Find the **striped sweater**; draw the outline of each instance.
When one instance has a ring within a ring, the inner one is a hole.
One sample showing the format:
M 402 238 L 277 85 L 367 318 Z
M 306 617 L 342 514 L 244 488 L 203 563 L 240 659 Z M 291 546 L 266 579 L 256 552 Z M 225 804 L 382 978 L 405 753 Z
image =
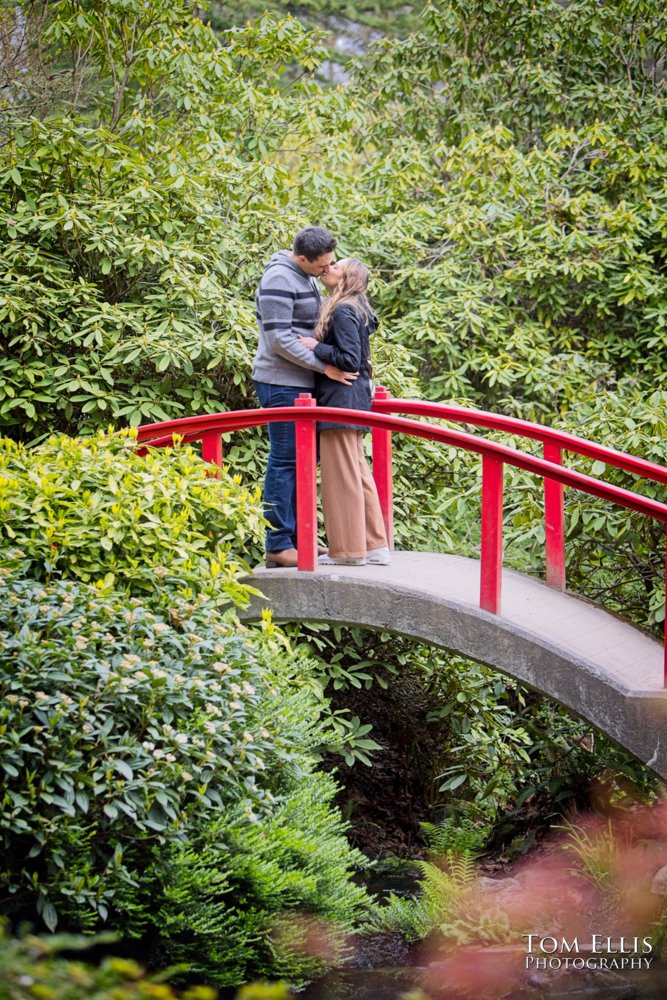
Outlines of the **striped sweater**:
M 257 289 L 256 300 L 256 313 L 259 329 L 259 341 L 252 376 L 257 381 L 275 385 L 286 385 L 312 389 L 314 384 L 314 372 L 323 372 L 325 364 L 298 342 L 298 336 L 312 336 L 321 308 L 322 298 L 317 279 L 306 274 L 300 268 L 289 251 L 282 250 L 272 256 Z

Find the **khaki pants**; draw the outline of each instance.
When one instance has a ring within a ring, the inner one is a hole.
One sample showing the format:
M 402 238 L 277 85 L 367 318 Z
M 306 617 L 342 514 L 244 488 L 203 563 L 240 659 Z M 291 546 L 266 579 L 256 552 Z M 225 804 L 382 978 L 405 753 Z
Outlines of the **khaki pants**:
M 365 556 L 368 550 L 387 546 L 387 539 L 376 487 L 363 451 L 362 432 L 351 429 L 321 431 L 320 439 L 321 489 L 324 520 L 330 555 L 337 558 L 357 558 Z

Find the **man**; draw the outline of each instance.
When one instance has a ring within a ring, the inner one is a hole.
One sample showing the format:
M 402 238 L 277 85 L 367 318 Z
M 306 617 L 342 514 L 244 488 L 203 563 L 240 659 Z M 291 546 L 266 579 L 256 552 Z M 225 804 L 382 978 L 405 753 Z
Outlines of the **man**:
M 356 379 L 357 373 L 344 372 L 317 359 L 312 351 L 300 344 L 298 336 L 312 336 L 321 309 L 322 297 L 317 278 L 327 272 L 334 259 L 336 240 L 327 230 L 317 226 L 309 226 L 297 232 L 292 251 L 282 250 L 272 256 L 259 284 L 256 296 L 256 312 L 259 328 L 259 342 L 252 377 L 261 407 L 292 406 L 300 393 L 314 389 L 314 372 L 324 372 L 328 377 L 348 385 Z M 266 565 L 272 567 L 295 567 L 297 562 L 296 513 L 296 465 L 294 423 L 268 424 L 270 448 L 264 487 L 265 516 L 271 524 L 266 541 Z

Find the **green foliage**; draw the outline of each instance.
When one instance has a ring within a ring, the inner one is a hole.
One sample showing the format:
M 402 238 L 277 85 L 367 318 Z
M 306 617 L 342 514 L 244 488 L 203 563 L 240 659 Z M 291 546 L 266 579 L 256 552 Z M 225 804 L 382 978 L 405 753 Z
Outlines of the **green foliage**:
M 563 848 L 573 853 L 576 858 L 576 870 L 583 875 L 599 889 L 618 896 L 618 887 L 613 883 L 621 862 L 620 846 L 610 818 L 605 826 L 593 829 L 568 822 L 561 825 L 568 835 Z
M 481 852 L 491 831 L 491 826 L 469 814 L 473 811 L 465 808 L 466 803 L 461 803 L 454 812 L 438 823 L 424 822 L 420 824 L 426 844 L 430 853 L 436 856 L 464 859 L 473 857 Z
M 373 727 L 346 709 L 333 709 L 332 694 L 349 684 L 353 687 L 369 686 L 373 678 L 365 671 L 373 661 L 364 658 L 361 650 L 366 639 L 371 639 L 363 629 L 344 630 L 326 624 L 303 627 L 289 624 L 283 628 L 287 639 L 294 683 L 307 687 L 320 706 L 320 715 L 324 740 L 318 752 L 321 757 L 332 753 L 342 757 L 349 766 L 357 761 L 370 766 L 373 752 L 382 748 L 369 734 Z M 354 637 L 354 643 L 343 641 L 340 645 L 340 657 L 337 641 L 349 635 Z M 382 674 L 376 674 L 383 684 Z
M 355 98 L 369 110 L 358 136 L 358 150 L 378 149 L 378 156 L 367 156 L 354 187 L 365 195 L 362 207 L 339 200 L 339 230 L 353 229 L 388 279 L 381 293 L 381 311 L 395 338 L 419 351 L 424 382 L 433 397 L 465 396 L 488 406 L 512 406 L 515 399 L 542 403 L 532 384 L 534 370 L 556 353 L 582 352 L 653 381 L 662 379 L 666 306 L 661 276 L 665 261 L 664 186 L 665 79 L 660 62 L 667 40 L 667 16 L 660 2 L 620 3 L 601 11 L 587 3 L 522 2 L 494 7 L 479 2 L 428 4 L 421 34 L 381 41 L 359 75 Z
M 507 679 L 503 679 L 483 667 L 450 655 L 446 672 L 433 661 L 432 683 L 441 706 L 433 709 L 431 721 L 448 720 L 449 731 L 440 762 L 448 761 L 439 774 L 441 792 L 454 793 L 465 801 L 473 828 L 495 826 L 495 836 L 502 839 L 527 802 L 533 806 L 528 812 L 539 824 L 541 815 L 552 816 L 577 799 L 596 778 L 606 773 L 624 775 L 635 788 L 637 796 L 651 798 L 657 780 L 626 752 L 613 746 L 603 736 L 592 734 L 590 725 Z M 460 810 L 455 806 L 454 816 L 459 817 Z
M 82 854 L 82 867 L 108 874 L 112 882 L 130 878 L 122 856 L 132 857 L 133 839 L 149 841 L 169 829 L 177 832 L 191 814 L 222 805 L 221 794 L 265 808 L 268 788 L 261 790 L 254 782 L 270 749 L 269 733 L 258 713 L 265 685 L 260 668 L 231 624 L 208 624 L 210 607 L 189 608 L 182 601 L 173 608 L 178 628 L 146 610 L 139 602 L 66 583 L 45 586 L 31 581 L 13 583 L 2 579 L 3 696 L 4 730 L 2 764 L 6 777 L 3 823 L 6 869 L 3 880 L 12 893 L 40 890 L 39 872 L 46 856 L 50 859 L 50 875 L 66 909 L 69 895 L 85 926 L 86 910 L 107 915 L 109 906 L 95 894 L 93 883 L 76 891 L 81 874 L 64 864 L 63 854 L 72 843 Z
M 258 544 L 264 530 L 258 489 L 248 490 L 223 470 L 219 478 L 211 477 L 209 468 L 190 447 L 151 450 L 144 458 L 136 456 L 136 436 L 126 431 L 79 440 L 55 435 L 37 448 L 25 448 L 6 439 L 0 441 L 0 560 L 39 580 L 76 579 L 105 588 L 114 588 L 164 601 L 175 590 L 183 595 L 206 591 L 224 601 L 244 604 L 252 588 L 238 582 L 246 566 L 241 553 Z
M 664 212 L 654 213 L 654 203 L 663 199 L 664 151 L 656 139 L 665 126 L 659 118 L 633 148 L 625 136 L 598 124 L 576 133 L 556 129 L 545 137 L 544 144 L 525 151 L 516 147 L 513 132 L 500 127 L 470 134 L 460 146 L 443 146 L 434 154 L 442 161 L 435 171 L 430 147 L 410 150 L 412 183 L 429 191 L 428 198 L 405 206 L 406 193 L 383 189 L 398 204 L 373 206 L 376 226 L 389 212 L 397 217 L 392 274 L 382 292 L 381 310 L 402 343 L 415 343 L 423 359 L 420 372 L 432 398 L 467 396 L 493 408 L 512 398 L 539 400 L 532 387 L 533 370 L 555 353 L 586 351 L 624 371 L 637 370 L 647 379 L 661 380 L 666 307 L 660 274 L 667 251 L 661 220 Z M 622 201 L 615 186 L 646 158 L 650 158 L 645 181 L 624 187 Z M 588 150 L 600 160 L 577 169 L 576 158 Z M 396 154 L 403 161 L 403 146 Z
M 298 787 L 272 811 L 261 810 L 249 825 L 247 816 L 239 808 L 211 824 L 204 838 L 188 844 L 174 840 L 167 851 L 161 854 L 148 878 L 155 876 L 166 887 L 154 921 L 171 941 L 170 957 L 187 961 L 192 972 L 222 984 L 244 982 L 250 974 L 286 976 L 293 982 L 320 975 L 327 964 L 304 944 L 311 926 L 326 940 L 329 961 L 340 956 L 345 941 L 340 929 L 351 929 L 370 906 L 364 890 L 350 881 L 351 869 L 365 866 L 364 857 L 348 848 L 341 819 L 331 812 L 330 801 L 336 788 L 331 777 L 303 772 Z
M 335 720 L 353 716 L 372 726 L 371 735 L 382 748 L 371 756 L 376 778 L 346 772 L 347 796 L 346 807 L 356 828 L 364 830 L 365 824 L 395 822 L 408 842 L 401 847 L 413 851 L 418 822 L 424 840 L 434 853 L 479 853 L 500 848 L 514 855 L 525 853 L 554 819 L 573 806 L 586 807 L 600 782 L 614 795 L 632 787 L 638 799 L 652 799 L 658 781 L 643 765 L 562 708 L 481 665 L 399 637 L 340 628 L 334 641 L 331 630 L 310 626 L 303 631 L 309 649 L 320 661 L 320 677 L 340 677 L 341 667 L 351 674 L 362 653 L 366 654 L 369 680 L 326 687 Z M 377 785 L 395 789 L 397 804 L 376 807 Z
M 243 987 L 238 991 L 236 1000 L 291 1000 L 292 995 L 285 984 L 279 983 L 254 982 Z
M 567 499 L 568 537 L 574 542 L 567 572 L 577 590 L 661 634 L 665 615 L 665 581 L 661 565 L 664 548 L 663 531 L 657 521 L 575 494 Z M 667 466 L 667 391 L 643 392 L 628 380 L 621 382 L 614 393 L 589 393 L 581 399 L 576 415 L 591 438 Z M 665 502 L 664 486 L 645 480 L 637 482 L 636 478 L 596 464 L 591 471 L 616 485 L 638 489 L 645 495 Z
M 298 643 L 298 649 L 302 654 L 318 657 L 317 664 L 321 672 L 318 678 L 324 692 L 330 684 L 333 691 L 368 688 L 375 682 L 386 689 L 392 675 L 396 674 L 397 668 L 393 657 L 387 656 L 387 643 L 393 638 L 387 632 L 373 633 L 359 627 L 344 627 L 323 623 L 287 627 L 287 631 Z M 399 663 L 405 664 L 406 658 L 399 657 Z
M 0 892 L 3 910 L 18 920 L 39 916 L 51 930 L 58 924 L 90 931 L 104 924 L 153 941 L 157 954 L 189 962 L 216 983 L 239 983 L 256 971 L 300 974 L 304 961 L 270 948 L 265 935 L 269 921 L 283 910 L 320 914 L 335 925 L 349 926 L 364 903 L 365 893 L 349 882 L 350 869 L 362 859 L 347 847 L 341 822 L 329 805 L 336 789 L 329 777 L 313 773 L 313 748 L 324 740 L 315 723 L 319 708 L 307 688 L 297 689 L 270 629 L 264 636 L 221 618 L 210 600 L 173 598 L 168 619 L 149 610 L 139 599 L 70 582 L 45 583 L 2 576 L 0 586 L 0 695 L 0 768 L 4 773 L 0 827 L 3 857 Z
M 515 129 L 525 145 L 532 145 L 554 126 L 576 127 L 595 118 L 601 119 L 653 107 L 665 75 L 661 61 L 667 45 L 667 22 L 663 6 L 653 0 L 638 4 L 633 0 L 623 0 L 599 10 L 584 2 L 561 4 L 543 0 L 499 6 L 473 0 L 450 0 L 427 3 L 421 32 L 403 40 L 387 39 L 375 49 L 376 64 L 369 67 L 364 78 L 370 87 L 382 77 L 386 89 L 372 93 L 383 109 L 399 107 L 407 112 L 405 121 L 384 118 L 386 130 L 416 134 L 421 140 L 428 132 L 457 143 L 473 127 L 492 120 Z M 411 107 L 405 105 L 405 97 L 411 97 Z
M 361 722 L 358 716 L 350 716 L 343 712 L 332 712 L 330 719 L 332 733 L 328 747 L 329 751 L 341 754 L 346 764 L 351 765 L 358 761 L 370 767 L 372 751 L 382 750 L 382 746 L 369 736 L 373 728 L 371 724 Z
M 451 854 L 445 860 L 445 867 L 429 862 L 414 862 L 422 876 L 419 882 L 419 897 L 407 898 L 391 893 L 388 897 L 385 905 L 377 909 L 371 919 L 371 927 L 377 931 L 401 932 L 409 941 L 420 940 L 446 921 L 454 921 L 459 913 L 464 911 L 467 893 L 477 873 L 471 857 L 464 855 L 458 857 Z
M 167 985 L 164 973 L 147 976 L 144 970 L 134 961 L 120 958 L 107 958 L 97 967 L 82 960 L 58 957 L 60 952 L 84 951 L 94 945 L 113 943 L 114 935 L 99 935 L 93 939 L 63 935 L 44 937 L 27 935 L 17 939 L 9 937 L 4 924 L 0 923 L 0 997 L 4 1000 L 67 1000 L 84 996 L 90 1000 L 174 1000 L 217 1000 L 217 990 L 204 986 L 195 986 L 180 992 Z
M 400 932 L 410 941 L 421 939 L 435 932 L 456 946 L 464 946 L 471 943 L 502 944 L 512 940 L 519 941 L 519 930 L 511 926 L 507 914 L 499 906 L 489 905 L 480 906 L 475 894 L 477 871 L 472 859 L 468 855 L 457 856 L 449 854 L 442 866 L 427 862 L 418 863 L 422 876 L 419 882 L 420 895 L 408 900 L 391 894 L 386 906 L 380 909 L 375 918 L 377 929 Z
M 268 10 L 276 17 L 294 16 L 314 34 L 323 32 L 322 39 L 327 48 L 327 59 L 318 69 L 318 77 L 328 86 L 348 78 L 356 56 L 365 53 L 375 40 L 385 34 L 402 36 L 419 27 L 421 3 L 404 3 L 398 0 L 300 0 L 296 4 L 282 0 L 246 0 L 240 5 L 220 0 L 212 0 L 207 13 L 215 30 L 235 29 L 242 21 L 258 19 Z
M 221 184 L 205 198 L 206 183 L 195 174 L 193 149 L 187 174 L 184 167 L 185 151 L 178 147 L 138 148 L 136 135 L 119 137 L 72 118 L 53 118 L 45 122 L 15 123 L 4 145 L 12 169 L 1 177 L 0 216 L 9 237 L 3 244 L 3 294 L 0 299 L 2 383 L 0 418 L 4 426 L 32 437 L 42 436 L 53 428 L 70 431 L 114 420 L 133 424 L 215 409 L 236 384 L 232 375 L 223 391 L 228 369 L 248 369 L 250 355 L 247 332 L 252 320 L 249 303 L 229 301 L 225 255 L 234 242 L 216 199 L 225 197 Z M 134 119 L 133 125 L 150 130 L 150 124 Z M 213 148 L 199 153 L 211 158 Z
M 298 69 L 310 70 L 323 55 L 296 21 L 267 18 L 217 37 L 182 4 L 110 5 L 104 20 L 63 0 L 51 7 L 45 55 L 65 61 L 78 82 L 70 115 L 11 126 L 6 138 L 7 293 L 4 417 L 13 434 L 40 435 L 56 420 L 69 429 L 106 420 L 138 421 L 246 402 L 254 331 L 250 294 L 262 260 L 304 220 L 316 218 L 336 229 L 342 253 L 355 252 L 376 265 L 384 277 L 378 296 L 390 358 L 381 378 L 408 392 L 397 345 L 418 352 L 426 391 L 510 409 L 523 405 L 548 418 L 575 400 L 567 362 L 575 351 L 659 381 L 664 314 L 662 268 L 664 81 L 659 70 L 666 20 L 658 1 L 643 4 L 640 19 L 629 2 L 601 14 L 586 4 L 520 3 L 493 12 L 480 2 L 428 5 L 420 35 L 381 42 L 351 87 L 325 92 Z M 426 459 L 404 485 L 398 475 L 400 523 L 410 523 L 418 507 L 435 520 L 443 505 L 420 494 L 418 474 Z M 555 353 L 563 358 L 562 393 L 539 377 Z M 344 9 L 352 19 L 372 14 L 373 5 L 356 4 Z M 239 467 L 257 468 L 253 442 Z M 31 281 L 40 293 L 27 298 L 19 281 Z M 318 17 L 316 0 L 297 9 Z M 126 44 L 140 30 L 142 45 Z
M 357 25 L 392 34 L 404 30 L 407 25 L 416 25 L 419 4 L 403 3 L 399 0 L 385 0 L 381 3 L 376 0 L 300 0 L 296 3 L 287 3 L 282 0 L 270 0 L 266 2 L 252 0 L 236 6 L 223 0 L 212 0 L 208 11 L 212 24 L 217 27 L 231 28 L 238 25 L 241 19 L 254 20 L 267 10 L 278 16 L 294 15 L 305 25 L 318 27 L 324 25 L 341 34 Z
M 40 51 L 72 73 L 73 85 L 66 114 L 54 108 L 41 120 L 27 117 L 21 100 L 12 108 L 0 137 L 5 168 L 0 174 L 0 226 L 6 233 L 1 252 L 0 419 L 14 436 L 41 437 L 53 428 L 71 431 L 113 420 L 132 424 L 234 405 L 245 397 L 256 332 L 251 294 L 263 260 L 304 222 L 303 206 L 289 207 L 290 176 L 283 159 L 293 145 L 292 132 L 313 92 L 308 75 L 284 92 L 279 81 L 288 62 L 310 71 L 322 55 L 296 21 L 276 22 L 268 18 L 227 36 L 224 44 L 192 14 L 190 3 L 108 4 L 83 11 L 78 4 L 62 0 L 49 5 Z M 298 141 L 316 146 L 346 128 L 330 121 L 341 101 L 334 97 L 325 107 L 313 101 Z

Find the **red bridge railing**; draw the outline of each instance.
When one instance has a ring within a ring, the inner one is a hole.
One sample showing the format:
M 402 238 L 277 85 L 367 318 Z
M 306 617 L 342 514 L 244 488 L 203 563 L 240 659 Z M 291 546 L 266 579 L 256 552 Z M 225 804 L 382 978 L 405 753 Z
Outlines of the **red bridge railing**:
M 275 422 L 294 421 L 296 437 L 297 484 L 298 570 L 315 571 L 317 552 L 316 421 L 363 424 L 372 428 L 373 469 L 388 537 L 393 546 L 393 501 L 392 434 L 400 433 L 453 445 L 482 455 L 482 492 L 480 574 L 480 607 L 494 615 L 500 612 L 503 555 L 502 524 L 504 464 L 509 464 L 544 478 L 545 502 L 546 582 L 551 588 L 565 590 L 565 529 L 563 492 L 565 485 L 659 520 L 667 526 L 667 504 L 570 469 L 562 465 L 564 451 L 586 456 L 667 486 L 667 468 L 569 434 L 526 421 L 447 404 L 395 399 L 384 389 L 378 387 L 372 413 L 318 406 L 308 393 L 301 394 L 294 407 L 247 410 L 185 418 L 139 427 L 138 438 L 145 448 L 171 446 L 175 435 L 185 442 L 202 441 L 202 458 L 221 467 L 223 459 L 222 434 Z M 543 459 L 470 433 L 408 419 L 394 414 L 407 414 L 506 432 L 543 443 Z M 664 675 L 667 688 L 667 646 L 666 642 Z

